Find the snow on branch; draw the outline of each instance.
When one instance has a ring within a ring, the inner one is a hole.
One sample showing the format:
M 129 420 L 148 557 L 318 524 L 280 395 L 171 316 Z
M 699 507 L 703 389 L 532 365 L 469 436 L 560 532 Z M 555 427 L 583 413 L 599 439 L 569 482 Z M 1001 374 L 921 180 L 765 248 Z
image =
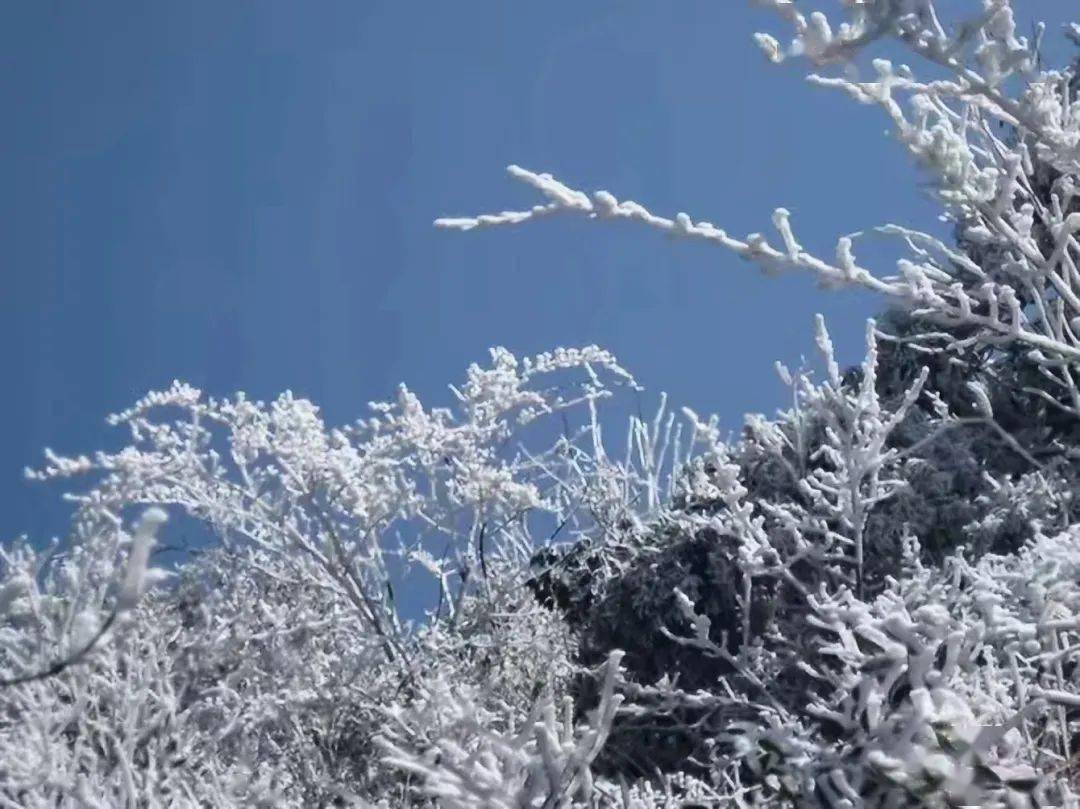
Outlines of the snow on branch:
M 777 207 L 772 217 L 775 239 L 758 232 L 739 239 L 716 226 L 681 213 L 669 218 L 604 190 L 587 194 L 547 174 L 509 166 L 511 176 L 537 190 L 545 201 L 527 210 L 437 219 L 437 227 L 462 230 L 512 225 L 561 214 L 599 220 L 631 220 L 676 237 L 708 242 L 735 253 L 767 272 L 805 270 L 827 288 L 851 286 L 868 289 L 916 316 L 961 333 L 946 348 L 1016 345 L 1027 349 L 1027 358 L 1057 391 L 1049 398 L 1075 416 L 1080 415 L 1080 392 L 1074 376 L 1080 353 L 1080 201 L 1076 179 L 1080 166 L 1080 106 L 1074 69 L 1037 72 L 1037 43 L 1019 35 L 1009 1 L 989 0 L 955 24 L 945 25 L 932 0 L 899 0 L 845 3 L 845 20 L 837 25 L 820 11 L 804 11 L 789 0 L 759 0 L 793 28 L 794 39 L 785 49 L 773 35 L 758 33 L 756 40 L 774 63 L 796 55 L 819 67 L 843 62 L 846 71 L 840 76 L 809 75 L 814 85 L 842 90 L 861 103 L 876 105 L 885 112 L 897 139 L 929 181 L 923 184 L 942 206 L 944 220 L 955 224 L 961 250 L 951 249 L 928 233 L 890 223 L 877 230 L 905 241 L 911 252 L 890 276 L 859 265 L 853 250 L 853 235 L 838 238 L 833 257 L 814 256 L 799 244 L 786 209 Z M 891 38 L 931 68 L 933 79 L 918 79 L 910 66 L 879 58 L 872 61 L 873 76 L 860 78 L 854 57 L 877 40 Z
M 707 221 L 694 221 L 687 213 L 678 213 L 673 219 L 657 215 L 633 200 L 620 201 L 607 190 L 589 194 L 569 187 L 547 173 L 535 173 L 514 165 L 507 168 L 511 176 L 536 188 L 550 201 L 526 211 L 510 211 L 473 217 L 441 218 L 434 221 L 437 227 L 467 231 L 479 228 L 514 225 L 557 214 L 577 215 L 588 219 L 636 221 L 673 237 L 704 241 L 732 251 L 769 274 L 785 270 L 803 270 L 815 276 L 827 288 L 851 286 L 866 288 L 919 314 L 953 325 L 972 325 L 982 329 L 987 342 L 1019 342 L 1071 360 L 1080 360 L 1080 344 L 1073 335 L 1059 338 L 1035 330 L 1012 286 L 990 283 L 967 289 L 928 255 L 918 263 L 906 259 L 898 262 L 899 276 L 879 277 L 856 262 L 850 235 L 838 239 L 834 260 L 828 261 L 802 250 L 791 228 L 789 211 L 778 207 L 772 218 L 782 247 L 775 246 L 760 232 L 739 240 Z M 939 243 L 933 236 L 915 232 L 914 237 L 929 244 Z

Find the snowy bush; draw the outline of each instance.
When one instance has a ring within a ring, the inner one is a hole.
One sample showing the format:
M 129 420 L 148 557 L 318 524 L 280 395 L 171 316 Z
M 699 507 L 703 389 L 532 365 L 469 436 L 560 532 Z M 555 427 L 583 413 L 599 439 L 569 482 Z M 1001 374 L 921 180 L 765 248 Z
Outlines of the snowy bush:
M 653 420 L 631 419 L 623 457 L 613 458 L 599 428 L 604 399 L 636 384 L 608 352 L 590 346 L 521 359 L 497 348 L 488 367 L 471 366 L 451 408 L 428 409 L 407 389 L 348 427 L 328 428 L 315 405 L 287 393 L 271 403 L 213 398 L 179 382 L 111 418 L 130 438 L 123 450 L 67 459 L 50 453 L 32 478 L 71 480 L 74 511 L 68 541 L 43 550 L 23 541 L 0 547 L 0 805 L 12 807 L 157 807 L 322 806 L 532 809 L 747 807 L 1080 807 L 1080 390 L 1080 85 L 1075 66 L 1042 70 L 1036 42 L 1019 35 L 1007 0 L 950 4 L 969 16 L 945 21 L 931 0 L 849 0 L 841 22 L 787 0 L 757 0 L 794 32 L 790 43 L 759 33 L 767 60 L 815 65 L 812 83 L 880 107 L 955 230 L 951 242 L 897 223 L 878 229 L 908 250 L 892 275 L 860 266 L 854 236 L 841 237 L 830 259 L 803 250 L 785 209 L 772 216 L 776 236 L 737 237 L 681 213 L 669 219 L 603 191 L 587 195 L 546 174 L 509 169 L 544 196 L 531 210 L 438 220 L 455 230 L 514 225 L 557 215 L 626 220 L 730 250 L 765 271 L 806 270 L 828 287 L 857 286 L 883 295 L 885 312 L 867 325 L 865 361 L 842 370 L 823 319 L 815 324 L 821 371 L 777 369 L 793 404 L 773 417 L 749 415 L 738 441 L 723 441 L 715 419 L 660 408 Z M 844 67 L 888 38 L 914 56 L 924 72 L 876 58 L 871 81 Z M 203 537 L 174 565 L 156 564 L 156 549 L 184 524 Z M 398 594 L 423 585 L 433 598 L 422 616 L 404 614 Z

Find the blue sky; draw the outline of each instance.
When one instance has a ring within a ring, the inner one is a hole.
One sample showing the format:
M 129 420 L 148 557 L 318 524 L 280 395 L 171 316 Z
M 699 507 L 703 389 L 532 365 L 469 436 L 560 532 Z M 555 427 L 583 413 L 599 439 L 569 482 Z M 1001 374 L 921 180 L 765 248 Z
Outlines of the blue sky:
M 512 230 L 462 234 L 434 230 L 432 219 L 531 204 L 532 194 L 504 177 L 511 161 L 588 189 L 605 188 L 667 214 L 683 209 L 738 234 L 768 228 L 772 208 L 785 205 L 804 244 L 829 252 L 837 235 L 891 221 L 934 228 L 934 214 L 877 111 L 803 84 L 800 69 L 769 67 L 749 40 L 753 30 L 778 30 L 769 17 L 736 0 L 493 2 L 110 2 L 90 4 L 7 3 L 0 6 L 0 251 L 0 374 L 0 537 L 49 534 L 63 527 L 55 490 L 22 481 L 21 469 L 39 462 L 43 446 L 74 454 L 116 443 L 103 417 L 178 377 L 219 396 L 238 390 L 266 399 L 287 388 L 318 402 L 332 423 L 350 421 L 404 380 L 428 400 L 446 402 L 446 386 L 497 343 L 520 353 L 594 342 L 613 350 L 647 387 L 737 429 L 744 411 L 772 411 L 785 402 L 771 363 L 812 354 L 811 316 L 824 312 L 845 361 L 858 359 L 864 320 L 878 304 L 860 295 L 819 292 L 806 278 L 764 279 L 732 256 L 627 227 L 558 221 Z M 1067 4 L 1051 0 L 1017 1 L 1018 15 L 1060 22 Z

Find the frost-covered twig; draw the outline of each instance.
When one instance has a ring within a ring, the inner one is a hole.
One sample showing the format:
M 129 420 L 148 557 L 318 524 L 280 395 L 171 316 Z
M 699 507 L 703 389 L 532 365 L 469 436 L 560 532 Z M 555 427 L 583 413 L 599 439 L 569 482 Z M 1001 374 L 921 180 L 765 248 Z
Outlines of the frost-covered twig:
M 438 227 L 462 230 L 522 223 L 532 219 L 562 213 L 578 215 L 593 219 L 623 219 L 638 221 L 673 236 L 701 240 L 720 246 L 758 265 L 766 273 L 796 269 L 809 272 L 827 287 L 858 286 L 879 294 L 918 313 L 952 326 L 969 325 L 985 330 L 987 339 L 995 343 L 1016 341 L 1071 361 L 1080 360 L 1080 347 L 1071 339 L 1061 339 L 1032 328 L 1012 286 L 989 284 L 967 290 L 935 265 L 900 261 L 900 276 L 881 278 L 855 263 L 851 237 L 843 237 L 838 241 L 835 261 L 830 262 L 803 251 L 793 236 L 787 211 L 779 208 L 773 218 L 784 245 L 782 250 L 770 244 L 765 236 L 755 233 L 740 241 L 706 221 L 694 222 L 686 213 L 671 219 L 656 215 L 634 201 L 621 202 L 608 192 L 600 191 L 591 196 L 569 188 L 548 174 L 538 174 L 510 165 L 509 174 L 539 189 L 551 201 L 528 211 L 502 213 L 468 218 L 443 218 L 435 221 Z
M 0 677 L 0 688 L 16 686 L 53 677 L 70 668 L 85 662 L 114 625 L 118 617 L 132 609 L 137 605 L 144 592 L 149 573 L 153 579 L 160 578 L 164 571 L 148 570 L 150 550 L 154 543 L 158 529 L 167 519 L 166 513 L 160 508 L 152 507 L 145 511 L 135 529 L 122 582 L 114 604 L 97 630 L 77 648 L 42 669 L 8 677 Z

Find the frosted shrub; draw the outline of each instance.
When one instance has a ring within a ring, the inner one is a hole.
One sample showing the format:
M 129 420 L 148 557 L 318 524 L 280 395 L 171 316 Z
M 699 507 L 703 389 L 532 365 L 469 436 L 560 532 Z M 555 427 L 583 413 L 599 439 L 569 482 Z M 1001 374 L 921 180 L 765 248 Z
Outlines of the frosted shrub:
M 1051 742 L 1066 740 L 1071 684 L 1052 707 L 1028 698 L 1047 671 L 1029 660 L 1072 655 L 1058 638 L 1052 652 L 1040 647 L 1038 630 L 1009 661 L 992 660 L 962 624 L 942 620 L 940 586 L 896 612 L 914 565 L 943 564 L 959 571 L 958 546 L 1029 556 L 1048 530 L 1064 531 L 1072 524 L 1077 403 L 1075 189 L 1079 132 L 1073 71 L 1037 72 L 1034 45 L 1019 34 L 1008 2 L 987 2 L 950 28 L 930 1 L 850 3 L 842 24 L 785 0 L 762 2 L 795 29 L 790 46 L 765 33 L 756 39 L 772 62 L 802 57 L 821 67 L 848 62 L 883 36 L 895 38 L 918 57 L 931 78 L 919 79 L 912 68 L 877 59 L 872 81 L 813 75 L 811 81 L 881 107 L 956 228 L 956 247 L 908 226 L 886 225 L 878 230 L 911 250 L 889 277 L 859 266 L 852 236 L 839 239 L 834 259 L 820 259 L 802 249 L 785 208 L 772 217 L 777 243 L 758 233 L 739 239 L 683 213 L 669 219 L 603 191 L 588 195 L 550 176 L 511 166 L 510 174 L 543 194 L 543 202 L 526 211 L 439 220 L 438 225 L 462 230 L 509 225 L 562 214 L 601 220 L 624 219 L 726 248 L 767 271 L 798 269 L 813 273 L 827 287 L 859 285 L 883 295 L 892 307 L 880 332 L 871 324 L 867 361 L 848 376 L 837 368 L 822 323 L 817 327 L 827 375 L 820 386 L 781 370 L 795 390 L 795 408 L 774 421 L 753 417 L 738 445 L 720 443 L 714 424 L 691 418 L 704 448 L 683 472 L 677 497 L 624 539 L 595 550 L 562 555 L 576 569 L 540 591 L 586 631 L 587 647 L 602 653 L 604 634 L 622 641 L 644 624 L 651 632 L 626 654 L 637 703 L 629 724 L 664 722 L 669 732 L 694 740 L 682 748 L 684 769 L 730 773 L 725 762 L 740 758 L 774 799 L 809 805 L 908 805 L 1072 800 L 1058 770 L 1045 781 L 1050 759 L 1068 760 L 1072 751 Z M 1020 727 L 1024 740 L 1006 752 L 973 729 L 990 722 Z M 655 685 L 658 636 L 683 646 Z M 657 751 L 647 740 L 617 753 L 647 759 Z M 960 741 L 950 747 L 934 736 L 947 725 Z M 1049 729 L 1056 712 L 1059 731 L 1036 738 L 1030 724 Z M 980 689 L 999 692 L 992 712 Z M 1017 771 L 989 777 L 988 770 L 1015 765 Z M 886 681 L 872 671 L 892 659 Z M 702 550 L 687 564 L 686 543 Z M 1048 782 L 1059 791 L 1051 797 L 1039 791 Z M 762 741 L 774 754 L 751 754 Z
M 598 707 L 584 726 L 575 728 L 572 701 L 565 699 L 560 712 L 549 692 L 544 694 L 526 716 L 522 727 L 516 728 L 513 714 L 506 719 L 486 714 L 466 695 L 454 694 L 440 681 L 418 704 L 416 711 L 435 715 L 439 733 L 423 756 L 397 746 L 397 738 L 414 745 L 419 735 L 404 715 L 395 715 L 387 739 L 383 743 L 389 754 L 388 763 L 420 775 L 422 791 L 436 798 L 449 809 L 511 809 L 515 807 L 565 807 L 589 805 L 594 799 L 594 786 L 590 765 L 602 748 L 622 696 L 614 693 L 620 653 L 614 652 L 607 663 Z M 502 733 L 496 729 L 505 722 Z
M 244 399 L 211 400 L 183 384 L 149 396 L 111 421 L 129 428 L 133 444 L 117 453 L 68 460 L 50 454 L 39 478 L 91 477 L 91 487 L 72 496 L 78 507 L 67 561 L 41 582 L 41 559 L 25 545 L 5 551 L 5 664 L 10 672 L 5 706 L 47 700 L 10 721 L 12 750 L 34 733 L 43 757 L 18 759 L 26 772 L 0 768 L 0 786 L 15 801 L 98 800 L 122 803 L 125 793 L 160 806 L 188 800 L 193 805 L 360 800 L 401 780 L 382 762 L 374 740 L 398 700 L 414 701 L 440 676 L 472 684 L 487 700 L 529 710 L 529 691 L 540 686 L 559 692 L 569 675 L 573 642 L 561 621 L 533 602 L 524 583 L 539 515 L 575 526 L 587 517 L 566 511 L 573 471 L 553 478 L 577 439 L 565 436 L 556 455 L 517 452 L 512 437 L 540 417 L 609 396 L 606 380 L 632 382 L 605 351 L 563 350 L 520 361 L 495 350 L 491 369 L 474 366 L 457 393 L 458 409 L 428 411 L 403 387 L 396 404 L 373 405 L 375 416 L 344 430 L 326 429 L 312 404 L 287 395 L 269 405 Z M 111 516 L 145 502 L 163 505 L 204 522 L 219 542 L 183 563 L 174 586 L 137 601 L 157 575 L 146 567 L 152 548 L 147 530 L 161 522 L 161 509 L 150 510 L 131 539 Z M 394 593 L 396 570 L 433 576 L 438 594 L 423 626 L 413 628 L 399 613 Z M 71 720 L 87 713 L 67 695 L 73 682 L 94 700 L 133 690 L 151 701 L 146 709 L 127 699 L 124 712 L 86 716 L 111 741 L 95 747 Z M 127 629 L 79 655 L 78 666 L 52 665 L 78 645 L 68 635 L 93 636 L 112 605 Z M 121 768 L 154 769 L 152 784 L 126 781 Z M 145 735 L 169 751 L 164 761 L 148 758 Z M 187 785 L 182 789 L 157 772 L 165 768 Z M 51 737 L 41 739 L 41 721 L 56 723 Z M 179 752 L 175 745 L 184 733 L 194 734 Z M 104 781 L 86 782 L 85 772 L 96 772 Z
M 1080 244 L 1078 84 L 1075 68 L 1040 69 L 1037 39 L 1022 37 L 1008 1 L 951 4 L 947 21 L 931 0 L 845 1 L 839 19 L 786 0 L 759 0 L 791 33 L 755 37 L 770 63 L 807 62 L 823 72 L 810 80 L 880 109 L 956 231 L 950 242 L 900 223 L 878 228 L 907 249 L 893 274 L 870 270 L 856 259 L 857 236 L 841 237 L 829 259 L 805 252 L 785 208 L 772 216 L 773 235 L 736 236 L 682 213 L 668 219 L 604 191 L 587 195 L 545 173 L 509 169 L 543 196 L 530 210 L 438 220 L 440 226 L 466 231 L 564 215 L 633 222 L 724 248 L 764 270 L 809 271 L 826 287 L 857 286 L 882 295 L 889 309 L 867 326 L 865 359 L 857 368 L 840 368 L 824 321 L 815 323 L 821 369 L 779 370 L 792 404 L 772 417 L 750 415 L 736 440 L 723 440 L 717 420 L 660 406 L 653 419 L 632 418 L 619 454 L 601 432 L 603 400 L 635 381 L 601 348 L 565 349 L 523 360 L 496 348 L 487 367 L 471 366 L 448 408 L 428 408 L 406 388 L 350 426 L 327 427 L 316 405 L 287 393 L 270 402 L 211 397 L 179 382 L 110 419 L 130 434 L 126 448 L 73 459 L 50 453 L 33 478 L 72 481 L 73 523 L 67 540 L 43 551 L 23 541 L 0 547 L 0 805 L 14 807 L 342 806 L 431 809 L 687 809 L 764 806 L 794 809 L 902 809 L 906 807 L 1080 807 L 1080 522 L 1075 493 L 1080 482 Z M 879 59 L 853 67 L 882 38 L 908 50 L 919 69 Z M 200 539 L 171 567 L 155 555 L 193 524 Z

